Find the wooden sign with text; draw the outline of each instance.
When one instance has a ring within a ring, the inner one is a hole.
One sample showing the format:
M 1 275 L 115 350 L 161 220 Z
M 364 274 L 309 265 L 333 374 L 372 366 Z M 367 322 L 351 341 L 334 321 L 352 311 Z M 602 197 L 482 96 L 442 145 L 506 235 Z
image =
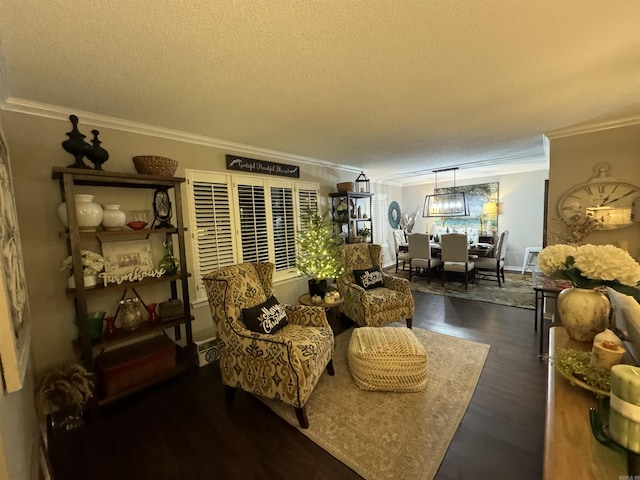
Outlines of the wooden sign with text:
M 300 174 L 300 166 L 289 165 L 266 161 L 231 155 L 226 155 L 226 161 L 227 169 L 254 173 L 258 173 L 288 177 L 299 178 Z

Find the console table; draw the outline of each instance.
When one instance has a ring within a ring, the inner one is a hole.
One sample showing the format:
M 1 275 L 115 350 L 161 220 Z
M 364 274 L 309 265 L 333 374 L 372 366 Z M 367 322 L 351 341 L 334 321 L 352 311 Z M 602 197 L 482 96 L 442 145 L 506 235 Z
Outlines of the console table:
M 544 330 L 544 321 L 545 299 L 551 299 L 556 300 L 558 295 L 563 289 L 571 287 L 571 283 L 565 280 L 553 279 L 539 272 L 534 271 L 532 275 L 533 288 L 535 292 L 534 331 L 538 331 L 538 320 L 539 322 L 540 330 L 539 357 L 542 358 L 543 354 L 543 343 L 545 335 Z M 554 320 L 557 320 L 557 305 L 554 315 Z
M 588 479 L 599 480 L 617 480 L 631 475 L 627 462 L 627 455 L 621 451 L 611 449 L 599 443 L 592 434 L 589 418 L 589 407 L 595 407 L 597 402 L 593 393 L 579 387 L 571 385 L 554 367 L 550 358 L 548 370 L 548 380 L 545 429 L 544 458 L 544 480 Z M 570 348 L 588 351 L 591 347 L 591 343 L 579 342 L 570 339 L 563 327 L 555 326 L 550 329 L 549 338 L 549 351 L 551 355 L 558 348 Z

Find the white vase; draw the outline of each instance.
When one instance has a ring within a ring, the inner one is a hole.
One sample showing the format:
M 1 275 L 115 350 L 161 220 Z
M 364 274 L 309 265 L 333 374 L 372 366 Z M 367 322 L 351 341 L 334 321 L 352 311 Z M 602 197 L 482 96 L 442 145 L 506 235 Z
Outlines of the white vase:
M 75 194 L 76 212 L 77 220 L 79 229 L 85 231 L 95 231 L 102 221 L 103 215 L 103 210 L 101 206 L 93 201 L 94 197 L 93 195 L 83 194 Z M 65 227 L 68 227 L 68 223 L 66 207 L 66 202 L 64 202 L 58 206 L 57 211 L 59 218 Z
M 91 288 L 95 287 L 97 283 L 97 279 L 96 275 L 85 275 L 83 276 L 84 284 L 85 288 Z M 74 275 L 71 275 L 68 279 L 68 288 L 73 289 L 75 289 L 75 279 Z
M 578 341 L 587 342 L 592 342 L 597 334 L 605 330 L 608 325 L 610 306 L 609 300 L 603 294 L 596 290 L 571 287 L 560 292 L 557 299 L 557 305 L 560 319 L 570 338 Z
M 103 216 L 101 224 L 104 229 L 108 231 L 117 230 L 121 230 L 124 226 L 126 222 L 126 214 L 120 210 L 120 205 L 114 204 L 104 204 L 103 207 Z

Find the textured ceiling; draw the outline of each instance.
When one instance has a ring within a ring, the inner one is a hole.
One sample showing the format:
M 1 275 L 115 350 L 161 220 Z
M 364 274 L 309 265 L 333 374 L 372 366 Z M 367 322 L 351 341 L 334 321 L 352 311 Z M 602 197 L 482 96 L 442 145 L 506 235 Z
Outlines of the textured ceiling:
M 408 184 L 437 167 L 475 165 L 474 174 L 491 174 L 546 168 L 543 133 L 591 122 L 602 122 L 622 116 L 637 117 L 640 111 L 640 0 L 421 0 L 324 0 L 202 1 L 190 0 L 0 0 L 0 58 L 6 106 L 27 101 L 102 115 L 364 169 L 371 179 Z

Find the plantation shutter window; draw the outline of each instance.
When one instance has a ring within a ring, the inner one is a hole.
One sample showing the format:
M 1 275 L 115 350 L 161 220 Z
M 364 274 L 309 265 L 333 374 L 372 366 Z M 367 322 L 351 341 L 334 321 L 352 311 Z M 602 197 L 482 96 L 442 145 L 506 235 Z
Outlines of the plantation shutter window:
M 276 272 L 295 268 L 296 258 L 295 232 L 296 230 L 293 199 L 293 190 L 292 186 L 273 186 L 270 188 L 271 206 L 271 213 L 273 233 L 275 268 Z
M 388 211 L 387 198 L 386 194 L 376 194 L 372 199 L 373 239 L 375 243 L 382 246 L 383 257 L 384 257 L 386 252 L 388 252 L 389 245 L 388 236 L 388 226 L 387 213 Z M 383 263 L 386 260 L 383 258 Z
M 265 262 L 269 261 L 268 237 L 267 228 L 267 215 L 265 193 L 265 187 L 259 182 L 253 183 L 248 179 L 244 179 L 236 185 L 236 189 L 238 202 L 237 206 L 239 216 L 240 252 L 241 262 Z
M 200 176 L 198 180 L 191 178 L 187 178 L 190 186 L 189 204 L 192 214 L 191 237 L 193 241 L 193 250 L 198 253 L 194 256 L 194 273 L 196 281 L 196 292 L 195 299 L 206 299 L 206 293 L 201 279 L 203 275 L 216 269 L 236 263 L 236 258 L 234 254 L 234 242 L 232 210 L 230 204 L 230 193 L 229 178 L 225 175 L 216 175 L 208 174 Z
M 192 297 L 195 302 L 207 302 L 207 297 L 201 277 L 214 269 L 243 262 L 270 262 L 275 265 L 274 282 L 297 277 L 296 260 L 296 232 L 304 227 L 300 214 L 310 207 L 314 212 L 318 210 L 319 187 L 318 183 L 266 178 L 250 175 L 234 175 L 191 170 L 187 170 L 189 197 L 191 244 L 196 292 Z
M 319 208 L 318 203 L 319 191 L 316 184 L 303 184 L 299 184 L 297 189 L 298 207 L 299 230 L 302 230 L 306 228 L 305 215 L 309 210 L 314 213 L 318 213 Z

